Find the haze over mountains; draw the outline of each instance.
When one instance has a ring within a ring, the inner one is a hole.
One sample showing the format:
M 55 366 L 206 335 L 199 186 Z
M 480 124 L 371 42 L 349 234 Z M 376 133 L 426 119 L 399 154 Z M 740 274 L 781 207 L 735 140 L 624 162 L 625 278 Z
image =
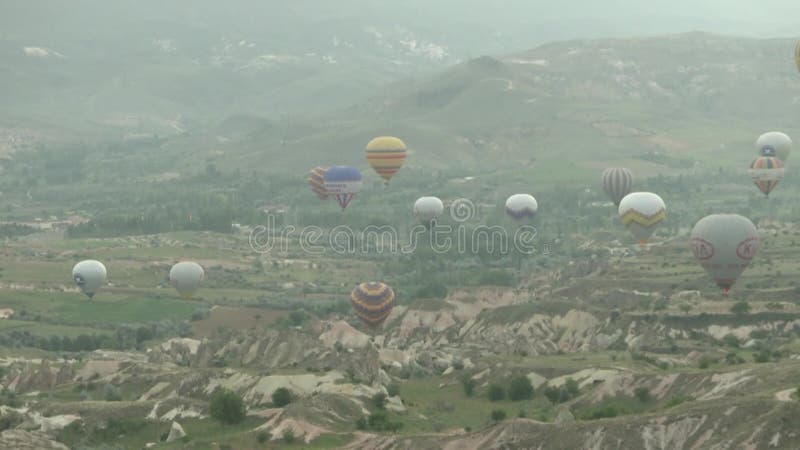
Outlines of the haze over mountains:
M 66 3 L 38 0 L 7 5 L 0 17 L 0 62 L 5 89 L 1 117 L 26 117 L 68 123 L 79 129 L 89 123 L 143 128 L 171 128 L 213 123 L 232 114 L 251 113 L 277 118 L 288 113 L 308 114 L 362 102 L 385 84 L 402 79 L 428 74 L 457 62 L 481 56 L 516 53 L 555 40 L 685 32 L 697 29 L 721 33 L 774 38 L 790 34 L 799 6 L 789 1 L 751 2 L 665 2 L 585 1 L 560 5 L 551 2 L 512 0 L 495 2 L 445 0 L 436 2 L 346 1 L 240 1 L 113 2 L 86 0 Z

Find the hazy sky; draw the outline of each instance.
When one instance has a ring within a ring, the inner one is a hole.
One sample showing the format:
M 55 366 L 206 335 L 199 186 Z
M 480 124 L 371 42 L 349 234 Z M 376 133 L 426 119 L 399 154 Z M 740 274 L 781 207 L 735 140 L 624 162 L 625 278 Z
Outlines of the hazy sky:
M 484 32 L 490 30 L 513 40 L 515 45 L 530 46 L 550 40 L 590 37 L 623 36 L 690 31 L 696 30 L 748 36 L 787 37 L 800 33 L 800 0 L 564 0 L 370 0 L 131 0 L 5 0 L 0 3 L 0 37 L 4 30 L 20 32 L 64 28 L 89 29 L 93 27 L 113 26 L 117 21 L 162 21 L 166 23 L 182 21 L 205 26 L 270 30 L 272 26 L 292 24 L 304 29 L 322 21 L 353 21 L 353 25 L 377 21 L 433 30 L 440 28 L 452 37 L 454 28 L 468 35 L 477 28 Z

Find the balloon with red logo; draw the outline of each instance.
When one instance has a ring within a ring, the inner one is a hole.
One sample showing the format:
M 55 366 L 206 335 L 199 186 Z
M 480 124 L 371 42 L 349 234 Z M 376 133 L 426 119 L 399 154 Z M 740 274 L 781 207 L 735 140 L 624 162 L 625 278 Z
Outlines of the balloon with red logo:
M 691 249 L 694 256 L 715 282 L 726 294 L 742 273 L 747 268 L 759 249 L 760 241 L 756 228 L 750 220 L 742 216 L 734 214 L 714 214 L 701 219 L 694 227 L 691 234 Z

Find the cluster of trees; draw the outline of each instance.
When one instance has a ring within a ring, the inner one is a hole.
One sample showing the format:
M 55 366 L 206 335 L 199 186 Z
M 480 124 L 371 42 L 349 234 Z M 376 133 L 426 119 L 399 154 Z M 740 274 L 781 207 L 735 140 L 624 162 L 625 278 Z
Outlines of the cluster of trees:
M 38 230 L 32 227 L 22 225 L 14 224 L 0 224 L 0 238 L 9 238 L 25 236 L 38 232 Z
M 80 334 L 74 337 L 62 335 L 52 335 L 48 337 L 34 334 L 27 330 L 13 330 L 7 333 L 0 334 L 0 346 L 7 347 L 28 347 L 41 349 L 49 351 L 64 351 L 68 352 L 91 351 L 102 348 L 119 350 L 142 349 L 142 344 L 153 339 L 189 335 L 192 327 L 185 321 L 166 319 L 155 323 L 144 325 L 119 325 L 114 328 L 113 332 L 92 334 Z

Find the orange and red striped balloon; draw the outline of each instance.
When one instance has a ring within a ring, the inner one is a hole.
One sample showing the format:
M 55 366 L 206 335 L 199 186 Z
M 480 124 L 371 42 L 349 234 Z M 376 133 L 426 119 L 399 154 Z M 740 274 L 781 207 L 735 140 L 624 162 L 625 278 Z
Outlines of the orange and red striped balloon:
M 324 177 L 329 168 L 328 166 L 319 166 L 314 168 L 309 172 L 308 179 L 308 183 L 315 195 L 316 195 L 322 200 L 327 200 L 328 196 L 328 192 L 324 184 Z

